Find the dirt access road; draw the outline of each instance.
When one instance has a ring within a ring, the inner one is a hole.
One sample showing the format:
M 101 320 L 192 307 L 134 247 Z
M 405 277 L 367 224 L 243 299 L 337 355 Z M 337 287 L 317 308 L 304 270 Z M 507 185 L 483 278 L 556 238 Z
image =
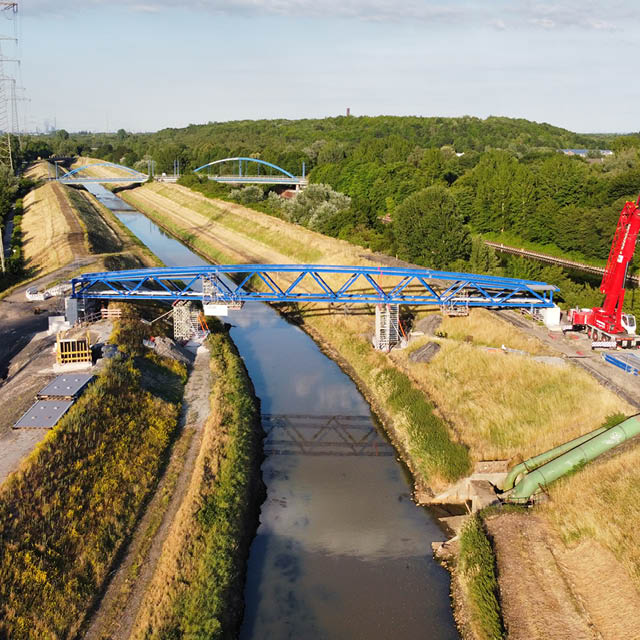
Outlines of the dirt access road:
M 533 515 L 517 514 L 506 514 L 487 518 L 487 527 L 496 551 L 502 609 L 509 640 L 638 640 L 640 636 L 640 597 L 631 579 L 622 569 L 613 555 L 592 541 L 586 541 L 573 548 L 568 548 L 551 530 L 544 520 Z
M 170 543 L 169 537 L 178 513 L 189 488 L 192 475 L 202 442 L 202 432 L 210 412 L 210 393 L 213 380 L 210 369 L 210 351 L 203 346 L 198 349 L 185 389 L 179 427 L 181 431 L 177 441 L 173 446 L 170 462 L 144 515 L 137 527 L 125 556 L 115 572 L 97 609 L 87 626 L 84 640 L 98 640 L 108 638 L 128 639 L 136 627 L 136 621 L 147 590 L 151 583 L 164 546 Z

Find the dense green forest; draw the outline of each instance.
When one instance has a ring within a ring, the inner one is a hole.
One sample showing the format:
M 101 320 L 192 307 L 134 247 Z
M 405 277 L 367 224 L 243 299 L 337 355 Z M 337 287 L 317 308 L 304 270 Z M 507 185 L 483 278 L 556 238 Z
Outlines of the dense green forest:
M 184 184 L 213 197 L 230 198 L 331 235 L 428 266 L 502 273 L 513 276 L 546 278 L 560 284 L 568 301 L 587 304 L 598 303 L 597 282 L 569 280 L 566 274 L 527 261 L 510 258 L 499 259 L 472 238 L 482 236 L 509 244 L 533 247 L 601 264 L 606 260 L 619 213 L 626 199 L 635 198 L 640 190 L 640 135 L 616 136 L 578 134 L 546 124 L 499 117 L 424 118 L 383 116 L 379 117 L 341 117 L 313 120 L 273 120 L 215 123 L 134 135 L 121 130 L 114 134 L 67 133 L 63 130 L 26 141 L 22 149 L 27 160 L 50 155 L 87 155 L 147 170 L 153 160 L 156 173 L 171 172 L 179 160 Z M 234 190 L 191 175 L 193 169 L 213 160 L 237 156 L 253 157 L 272 162 L 300 176 L 304 164 L 313 188 L 292 202 L 276 197 L 273 188 L 250 187 Z M 562 148 L 590 149 L 588 157 L 560 154 Z M 598 149 L 613 149 L 613 155 L 601 156 Z

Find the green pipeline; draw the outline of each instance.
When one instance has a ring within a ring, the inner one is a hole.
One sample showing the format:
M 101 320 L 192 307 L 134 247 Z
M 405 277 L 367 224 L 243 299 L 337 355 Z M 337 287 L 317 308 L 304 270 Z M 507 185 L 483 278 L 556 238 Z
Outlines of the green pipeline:
M 597 457 L 640 433 L 640 415 L 636 415 L 577 446 L 526 475 L 516 486 L 506 499 L 507 502 L 518 503 L 526 503 L 536 491 L 547 486 L 555 480 L 583 466 Z
M 600 428 L 565 443 L 529 459 L 513 467 L 509 472 L 502 484 L 502 491 L 506 491 L 512 489 L 516 481 L 520 475 L 524 475 L 536 469 L 546 463 L 556 458 L 579 445 L 607 430 L 607 427 L 600 427 Z

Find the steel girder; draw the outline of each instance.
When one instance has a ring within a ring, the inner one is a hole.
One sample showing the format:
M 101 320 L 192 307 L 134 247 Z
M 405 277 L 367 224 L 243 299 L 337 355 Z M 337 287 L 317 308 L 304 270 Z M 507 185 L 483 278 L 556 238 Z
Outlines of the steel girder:
M 501 307 L 548 308 L 553 306 L 553 293 L 558 290 L 555 286 L 540 282 L 475 274 L 389 267 L 313 265 L 234 264 L 186 267 L 153 268 L 84 274 L 72 279 L 72 297 L 114 300 L 198 300 L 206 303 L 231 304 L 254 301 L 271 302 L 310 302 L 360 304 L 399 304 L 483 307 Z

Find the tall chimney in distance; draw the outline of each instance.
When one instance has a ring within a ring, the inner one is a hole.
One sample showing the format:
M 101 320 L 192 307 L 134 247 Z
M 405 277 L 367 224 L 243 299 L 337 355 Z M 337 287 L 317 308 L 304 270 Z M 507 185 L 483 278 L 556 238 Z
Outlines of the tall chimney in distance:
M 350 109 L 351 108 L 347 107 L 346 112 L 346 116 L 349 117 L 350 115 Z

